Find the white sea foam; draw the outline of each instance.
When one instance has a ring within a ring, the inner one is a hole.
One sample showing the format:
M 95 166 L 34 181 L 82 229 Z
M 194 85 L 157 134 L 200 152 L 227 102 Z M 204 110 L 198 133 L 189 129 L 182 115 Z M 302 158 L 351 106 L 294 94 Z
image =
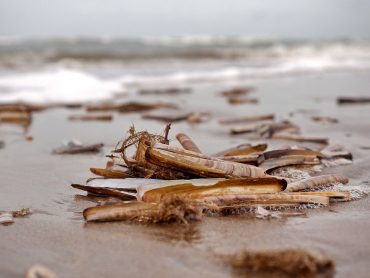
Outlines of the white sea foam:
M 27 74 L 20 74 L 13 76 L 6 76 L 0 77 L 0 88 L 7 88 L 9 92 L 0 95 L 0 102 L 5 103 L 15 102 L 36 103 L 40 104 L 53 103 L 68 103 L 94 101 L 105 100 L 111 98 L 114 92 L 120 90 L 120 84 L 116 81 L 104 81 L 93 76 L 74 70 L 61 69 L 56 71 Z

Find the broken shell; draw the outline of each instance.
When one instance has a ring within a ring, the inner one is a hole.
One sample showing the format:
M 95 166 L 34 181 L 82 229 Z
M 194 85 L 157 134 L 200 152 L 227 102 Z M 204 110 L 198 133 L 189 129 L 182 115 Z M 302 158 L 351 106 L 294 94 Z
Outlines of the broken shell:
M 3 212 L 4 213 L 0 213 L 0 224 L 7 225 L 14 223 L 14 221 L 13 217 L 11 213 Z
M 38 264 L 37 264 L 33 266 L 27 271 L 26 278 L 55 278 L 57 277 L 56 274 L 42 265 Z

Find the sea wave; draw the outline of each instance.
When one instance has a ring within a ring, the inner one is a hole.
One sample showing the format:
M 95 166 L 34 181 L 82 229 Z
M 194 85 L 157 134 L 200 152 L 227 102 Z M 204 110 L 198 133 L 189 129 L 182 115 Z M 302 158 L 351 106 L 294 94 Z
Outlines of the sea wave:
M 201 83 L 234 80 L 238 81 L 306 73 L 334 71 L 354 71 L 370 69 L 370 41 L 356 40 L 312 41 L 282 40 L 266 37 L 251 38 L 247 37 L 208 37 L 164 37 L 133 39 L 91 38 L 80 38 L 33 40 L 18 38 L 0 38 L 0 102 L 12 102 L 19 101 L 26 102 L 57 103 L 80 102 L 109 99 L 114 96 L 114 92 L 142 87 L 157 87 L 190 86 Z
M 370 60 L 370 41 L 345 39 L 339 40 L 312 40 L 285 40 L 268 37 L 233 37 L 211 36 L 182 36 L 180 37 L 151 37 L 132 39 L 115 39 L 106 37 L 98 38 L 39 39 L 25 39 L 13 37 L 0 38 L 0 66 L 17 66 L 26 64 L 30 65 L 59 62 L 65 60 L 72 60 L 84 63 L 98 63 L 102 61 L 119 62 L 124 63 L 128 61 L 166 60 L 172 59 L 185 60 L 240 60 L 248 62 L 258 62 L 278 59 L 293 58 L 299 58 L 303 56 L 315 57 L 324 55 L 339 59 L 348 59 L 353 58 Z

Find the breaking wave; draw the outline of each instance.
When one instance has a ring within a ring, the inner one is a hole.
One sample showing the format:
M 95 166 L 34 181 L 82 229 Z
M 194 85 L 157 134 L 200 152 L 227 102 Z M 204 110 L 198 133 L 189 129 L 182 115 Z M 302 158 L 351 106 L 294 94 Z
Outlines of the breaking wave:
M 197 83 L 216 82 L 280 76 L 314 72 L 337 71 L 354 71 L 370 69 L 370 41 L 360 40 L 307 41 L 301 40 L 281 40 L 274 38 L 262 37 L 183 36 L 181 37 L 161 37 L 133 39 L 93 38 L 43 39 L 34 40 L 21 38 L 10 38 L 0 37 L 0 102 L 12 102 L 16 101 L 49 103 L 54 102 L 75 102 L 110 99 L 115 92 L 137 87 L 190 86 Z

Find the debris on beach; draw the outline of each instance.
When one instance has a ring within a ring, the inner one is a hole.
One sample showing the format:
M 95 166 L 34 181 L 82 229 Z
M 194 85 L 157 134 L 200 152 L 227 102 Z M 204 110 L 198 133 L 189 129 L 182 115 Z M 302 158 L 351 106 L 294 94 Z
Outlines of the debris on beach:
M 188 201 L 174 197 L 170 197 L 159 203 L 137 202 L 130 202 L 92 207 L 84 210 L 83 215 L 86 221 L 109 221 L 126 220 L 144 223 L 172 223 L 174 222 L 187 224 L 190 221 L 201 220 L 202 216 L 201 209 L 197 206 Z
M 302 136 L 299 126 L 287 120 L 276 122 L 273 118 L 264 116 L 262 117 L 256 117 L 255 120 L 247 122 L 241 125 L 235 126 L 230 129 L 230 134 L 233 135 L 246 134 L 256 139 L 258 138 L 265 139 L 276 139 L 293 141 L 302 142 L 308 142 L 320 144 L 327 145 L 329 142 L 328 138 Z M 229 124 L 230 120 L 225 121 Z M 225 123 L 224 121 L 219 123 Z
M 126 103 L 118 104 L 106 103 L 93 105 L 89 105 L 85 108 L 88 112 L 111 111 L 116 111 L 121 113 L 144 112 L 152 110 L 161 108 L 174 109 L 178 109 L 178 105 L 171 103 L 158 102 L 154 103 L 140 102 L 128 102 Z
M 21 209 L 13 211 L 12 212 L 12 216 L 15 218 L 21 217 L 25 217 L 31 215 L 31 210 L 28 208 L 21 208 Z
M 30 209 L 28 208 L 22 208 L 22 209 L 14 211 L 8 212 L 0 212 L 0 224 L 7 225 L 14 223 L 14 218 L 25 217 L 30 215 L 31 213 Z
M 258 99 L 254 98 L 251 98 L 249 95 L 256 89 L 252 87 L 234 87 L 236 88 L 231 88 L 222 92 L 221 91 L 221 95 L 227 98 L 228 103 L 234 105 L 238 104 L 251 103 L 253 104 L 258 103 Z
M 26 127 L 30 126 L 32 119 L 32 111 L 30 107 L 23 105 L 0 105 L 0 123 L 14 124 L 22 126 L 26 128 Z
M 232 266 L 235 271 L 242 272 L 248 276 L 261 275 L 268 275 L 268 277 L 304 277 L 308 278 L 319 277 L 334 277 L 335 271 L 335 263 L 331 258 L 323 254 L 314 254 L 302 249 L 287 249 L 285 250 L 248 251 L 237 252 L 239 253 L 226 257 L 226 261 Z
M 142 117 L 144 119 L 148 119 L 160 121 L 168 123 L 169 122 L 173 123 L 175 122 L 186 121 L 191 124 L 196 124 L 208 121 L 210 118 L 210 114 L 206 112 L 192 112 L 177 110 L 161 109 L 159 110 L 155 110 L 155 111 L 143 114 Z
M 57 275 L 52 271 L 46 267 L 40 264 L 36 264 L 34 265 L 28 269 L 28 270 L 25 277 L 28 278 L 57 278 Z
M 239 96 L 243 96 L 247 95 L 252 92 L 256 90 L 255 89 L 254 87 L 235 87 L 233 88 L 232 88 L 225 90 L 221 92 L 221 95 L 227 97 Z
M 89 153 L 95 153 L 100 152 L 104 144 L 100 143 L 87 145 L 81 143 L 80 141 L 74 139 L 64 142 L 62 146 L 52 151 L 53 154 L 70 154 Z
M 5 146 L 5 142 L 4 141 L 0 141 L 0 149 L 4 148 Z
M 113 119 L 113 115 L 109 114 L 105 114 L 103 115 L 72 115 L 67 118 L 71 121 L 112 121 Z
M 181 94 L 186 94 L 191 92 L 191 89 L 189 88 L 177 88 L 173 87 L 175 88 L 150 89 L 143 89 L 139 91 L 139 94 L 142 95 L 162 95 L 171 96 Z
M 198 124 L 209 121 L 211 118 L 211 114 L 207 112 L 193 112 L 187 117 L 186 121 L 190 124 Z
M 245 116 L 231 117 L 223 118 L 219 119 L 219 123 L 222 124 L 232 124 L 247 123 L 264 121 L 271 120 L 271 121 L 274 120 L 275 116 L 274 114 L 265 114 L 263 115 Z
M 286 210 L 295 216 L 298 209 L 327 206 L 334 202 L 351 200 L 351 192 L 344 189 L 337 191 L 333 185 L 349 183 L 348 178 L 341 174 L 316 175 L 324 168 L 337 166 L 334 164 L 326 164 L 329 159 L 346 159 L 352 163 L 352 155 L 341 146 L 329 146 L 316 150 L 295 146 L 269 150 L 267 144 L 250 145 L 245 144 L 221 151 L 214 155 L 206 155 L 189 136 L 183 133 L 176 134 L 176 138 L 180 147 L 169 144 L 169 133 L 171 125 L 167 124 L 162 136 L 145 131 L 137 132 L 134 127 L 130 128 L 128 137 L 120 142 L 108 157 L 106 168 L 90 168 L 91 172 L 100 177 L 90 178 L 85 184 L 72 184 L 72 187 L 88 192 L 89 194 L 117 198 L 121 200 L 116 204 L 89 208 L 84 211 L 85 221 L 104 221 L 125 220 L 156 223 L 165 222 L 177 222 L 186 223 L 193 220 L 200 220 L 202 215 L 215 214 L 226 215 L 232 212 L 254 212 L 257 217 L 272 216 L 267 218 L 278 216 L 267 212 L 279 210 Z M 173 210 L 175 204 L 179 204 L 178 210 Z
M 7 212 L 3 212 L 1 213 L 0 214 L 0 224 L 4 225 L 8 225 L 14 223 L 14 220 L 12 214 Z
M 191 117 L 192 112 L 183 111 L 175 110 L 176 111 L 172 110 L 165 109 L 167 110 L 157 110 L 153 112 L 143 114 L 142 117 L 144 119 L 148 119 L 166 122 L 176 122 L 188 120 L 187 119 L 190 115 Z
M 339 120 L 335 118 L 326 116 L 312 116 L 311 118 L 313 121 L 318 122 L 324 124 L 334 124 L 339 122 Z
M 337 98 L 337 102 L 339 105 L 354 104 L 370 104 L 370 97 L 339 97 Z
M 243 96 L 244 97 L 238 96 L 232 96 L 228 97 L 228 103 L 232 105 L 241 104 L 249 103 L 251 104 L 255 104 L 259 102 L 257 98 L 251 98 Z
M 14 103 L 12 104 L 0 104 L 0 112 L 27 112 L 31 113 L 34 112 L 38 112 L 42 111 L 46 109 L 46 107 L 41 105 L 35 105 L 18 103 Z

